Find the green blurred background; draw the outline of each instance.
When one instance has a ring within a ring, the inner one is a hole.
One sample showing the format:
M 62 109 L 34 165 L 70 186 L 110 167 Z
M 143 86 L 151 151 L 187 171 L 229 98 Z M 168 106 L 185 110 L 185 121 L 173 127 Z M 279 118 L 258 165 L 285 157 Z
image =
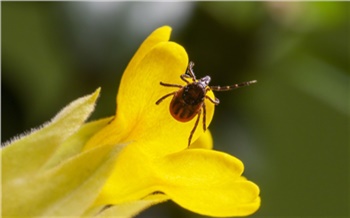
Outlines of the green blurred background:
M 102 93 L 92 120 L 114 114 L 115 108 L 115 97 L 123 70 L 140 44 L 154 29 L 165 24 L 173 26 L 172 39 L 185 47 L 190 57 L 196 64 L 195 71 L 198 77 L 209 74 L 212 78 L 212 85 L 226 85 L 256 79 L 258 84 L 227 93 L 216 93 L 220 101 L 210 128 L 213 134 L 216 149 L 227 152 L 240 158 L 245 164 L 245 175 L 261 187 L 262 204 L 260 210 L 251 217 L 299 217 L 308 216 L 349 217 L 349 118 L 350 6 L 350 2 L 290 2 L 286 3 L 270 2 L 189 2 L 167 3 L 108 2 L 103 3 L 91 2 L 1 2 L 2 45 L 1 120 L 1 142 L 6 141 L 13 136 L 37 126 L 53 117 L 61 108 L 74 99 L 92 92 L 98 87 L 102 87 Z M 187 211 L 168 201 L 149 209 L 137 217 L 203 217 Z

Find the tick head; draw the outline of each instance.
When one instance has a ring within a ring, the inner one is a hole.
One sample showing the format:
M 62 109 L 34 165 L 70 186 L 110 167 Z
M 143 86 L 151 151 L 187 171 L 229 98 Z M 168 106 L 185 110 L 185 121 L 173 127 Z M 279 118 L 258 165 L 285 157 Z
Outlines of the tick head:
M 204 77 L 200 79 L 199 79 L 198 83 L 201 87 L 202 85 L 202 88 L 206 88 L 209 84 L 211 80 L 210 76 L 206 76 Z

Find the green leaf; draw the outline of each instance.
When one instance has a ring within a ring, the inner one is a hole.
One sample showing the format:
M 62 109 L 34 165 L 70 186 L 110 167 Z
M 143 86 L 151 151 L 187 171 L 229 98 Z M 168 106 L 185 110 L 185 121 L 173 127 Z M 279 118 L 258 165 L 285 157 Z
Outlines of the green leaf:
M 8 144 L 2 151 L 2 163 L 3 183 L 6 183 L 12 180 L 19 179 L 24 176 L 33 174 L 38 169 L 43 166 L 57 148 L 60 145 L 70 136 L 78 130 L 94 109 L 96 100 L 101 89 L 97 89 L 93 94 L 75 100 L 63 109 L 49 122 L 39 129 L 33 131 L 29 134 L 16 139 Z
M 52 156 L 50 160 L 43 166 L 42 166 L 41 170 L 46 170 L 50 168 L 55 166 L 61 162 L 75 155 L 76 155 L 82 151 L 84 146 L 91 136 L 97 132 L 109 123 L 114 117 L 110 117 L 108 118 L 107 118 L 91 122 L 85 124 L 75 133 L 71 136 L 61 145 L 60 145 Z
M 51 216 L 77 216 L 81 215 L 92 205 L 109 175 L 118 153 L 124 146 L 109 145 L 98 147 L 87 151 L 67 160 L 63 163 L 43 173 L 18 179 L 6 184 L 3 188 L 3 216 L 40 216 L 44 217 Z

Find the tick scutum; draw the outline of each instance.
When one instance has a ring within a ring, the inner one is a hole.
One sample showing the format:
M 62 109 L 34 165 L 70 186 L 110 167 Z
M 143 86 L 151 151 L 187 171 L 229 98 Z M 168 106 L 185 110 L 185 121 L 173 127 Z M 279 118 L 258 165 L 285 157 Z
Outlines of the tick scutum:
M 175 94 L 170 104 L 169 108 L 172 116 L 177 120 L 181 122 L 187 122 L 197 115 L 199 110 L 202 108 L 203 103 L 205 96 L 205 90 L 199 86 L 195 83 L 191 83 L 193 84 L 186 85 Z
M 206 93 L 205 88 L 201 88 L 203 87 L 198 83 L 193 83 L 185 86 L 183 91 L 182 96 L 183 99 L 186 104 L 191 106 L 195 106 L 199 104 L 203 103 Z

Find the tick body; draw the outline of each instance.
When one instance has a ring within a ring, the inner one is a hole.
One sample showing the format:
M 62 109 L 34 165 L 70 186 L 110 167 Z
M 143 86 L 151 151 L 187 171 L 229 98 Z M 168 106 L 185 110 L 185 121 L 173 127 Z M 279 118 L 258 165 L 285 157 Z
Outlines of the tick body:
M 193 83 L 185 86 L 175 93 L 170 104 L 169 109 L 172 116 L 177 120 L 183 122 L 187 122 L 193 119 L 199 112 L 203 107 L 206 94 L 205 88 L 202 87 L 195 83 Z
M 179 89 L 160 98 L 156 103 L 158 105 L 165 99 L 173 95 L 169 108 L 170 113 L 173 118 L 181 122 L 188 122 L 197 116 L 195 124 L 190 134 L 188 141 L 188 147 L 191 143 L 192 137 L 198 125 L 201 114 L 203 113 L 203 130 L 205 131 L 207 127 L 206 124 L 206 110 L 205 99 L 208 99 L 212 104 L 219 105 L 219 99 L 213 99 L 205 94 L 210 90 L 219 91 L 226 91 L 235 89 L 240 87 L 247 86 L 251 84 L 256 83 L 256 80 L 228 86 L 209 86 L 209 84 L 211 79 L 208 75 L 198 80 L 197 80 L 193 70 L 194 63 L 190 62 L 188 66 L 187 73 L 181 75 L 180 78 L 187 84 L 185 85 L 171 84 L 160 82 L 160 85 L 168 87 L 174 87 Z M 189 78 L 192 81 L 188 81 Z

